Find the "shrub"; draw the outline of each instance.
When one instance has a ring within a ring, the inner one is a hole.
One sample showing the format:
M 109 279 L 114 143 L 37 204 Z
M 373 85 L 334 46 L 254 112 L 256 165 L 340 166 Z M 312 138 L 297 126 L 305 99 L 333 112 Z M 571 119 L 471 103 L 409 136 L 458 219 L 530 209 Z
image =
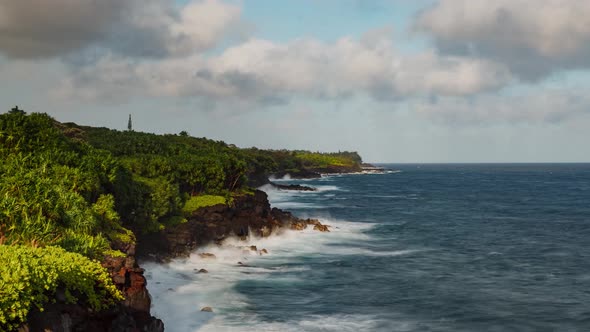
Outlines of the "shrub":
M 63 248 L 55 247 L 36 248 L 25 246 L 16 246 L 0 245 L 0 330 L 15 330 L 25 321 L 30 310 L 36 308 L 43 312 L 43 305 L 54 300 L 57 288 L 64 288 L 67 303 L 84 303 L 94 310 L 101 310 L 109 307 L 124 299 L 113 283 L 109 275 L 103 267 L 96 261 L 91 260 L 79 254 L 67 252 Z

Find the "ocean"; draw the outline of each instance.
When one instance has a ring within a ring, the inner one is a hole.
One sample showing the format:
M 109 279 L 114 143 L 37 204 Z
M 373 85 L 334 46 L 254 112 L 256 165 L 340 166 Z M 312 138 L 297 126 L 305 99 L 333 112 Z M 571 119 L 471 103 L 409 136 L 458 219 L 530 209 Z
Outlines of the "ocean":
M 189 259 L 179 259 L 167 264 L 143 264 L 153 302 L 152 313 L 163 320 L 167 331 L 530 331 L 590 331 L 590 164 L 469 164 L 405 165 L 381 165 L 393 171 L 383 174 L 356 174 L 331 176 L 310 180 L 281 179 L 282 183 L 297 183 L 318 188 L 317 192 L 287 192 L 264 188 L 273 206 L 288 210 L 300 217 L 312 217 L 332 226 L 330 234 L 312 230 L 292 231 L 262 239 L 250 238 L 247 243 L 231 239 L 222 247 L 199 248 Z M 269 254 L 261 256 L 243 249 L 246 244 L 269 250 Z M 214 253 L 218 259 L 205 259 L 196 255 L 203 252 Z M 212 307 L 213 313 L 199 311 L 206 306 Z M 195 273 L 204 267 L 209 273 Z

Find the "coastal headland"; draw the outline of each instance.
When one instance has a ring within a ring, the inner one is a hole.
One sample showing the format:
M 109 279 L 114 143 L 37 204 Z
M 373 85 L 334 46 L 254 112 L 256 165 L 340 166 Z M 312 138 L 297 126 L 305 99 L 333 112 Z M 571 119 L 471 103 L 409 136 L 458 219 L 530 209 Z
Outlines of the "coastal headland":
M 2 158 L 0 190 L 3 224 L 0 230 L 0 258 L 4 267 L 2 278 L 3 289 L 13 294 L 0 299 L 0 326 L 2 330 L 37 331 L 164 331 L 164 323 L 150 314 L 151 301 L 140 262 L 145 261 L 163 261 L 187 255 L 200 246 L 220 242 L 227 237 L 270 236 L 286 229 L 301 230 L 309 226 L 318 231 L 329 231 L 328 226 L 312 219 L 300 219 L 286 211 L 271 207 L 266 194 L 254 188 L 268 183 L 278 190 L 314 191 L 312 187 L 274 183 L 268 179 L 318 177 L 322 174 L 360 172 L 367 167 L 356 152 L 326 153 L 303 151 L 244 149 L 218 141 L 192 137 L 185 133 L 164 135 L 90 127 L 58 122 L 45 114 L 25 112 L 17 109 L 0 116 L 0 153 Z M 74 265 L 66 255 L 71 255 L 81 262 Z M 45 273 L 54 276 L 51 282 L 43 280 Z M 83 284 L 77 279 L 83 276 L 91 283 Z M 59 264 L 46 264 L 57 259 Z

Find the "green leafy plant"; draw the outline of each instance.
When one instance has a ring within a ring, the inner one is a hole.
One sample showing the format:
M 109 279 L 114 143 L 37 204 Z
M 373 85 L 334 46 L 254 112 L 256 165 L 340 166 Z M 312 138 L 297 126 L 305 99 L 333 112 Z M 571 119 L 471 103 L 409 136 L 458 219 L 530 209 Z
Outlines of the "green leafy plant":
M 30 310 L 36 308 L 43 312 L 43 306 L 50 301 L 55 301 L 55 294 L 58 289 L 63 290 L 67 303 L 86 303 L 92 310 L 101 310 L 109 307 L 123 300 L 123 296 L 113 284 L 108 272 L 96 261 L 91 260 L 79 254 L 68 252 L 61 248 L 57 247 L 34 248 L 29 246 L 7 245 L 0 245 L 0 330 L 14 330 L 24 323 Z
M 189 214 L 199 209 L 199 208 L 217 205 L 220 204 L 224 204 L 224 205 L 228 203 L 226 197 L 214 195 L 201 195 L 197 196 L 192 196 L 186 203 L 182 210 L 184 214 Z

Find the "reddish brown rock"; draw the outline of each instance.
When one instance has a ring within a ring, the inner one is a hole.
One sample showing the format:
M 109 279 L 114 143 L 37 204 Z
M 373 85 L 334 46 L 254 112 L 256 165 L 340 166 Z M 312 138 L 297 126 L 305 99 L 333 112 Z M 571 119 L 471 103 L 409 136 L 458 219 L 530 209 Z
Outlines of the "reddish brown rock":
M 206 259 L 214 259 L 217 257 L 214 254 L 210 253 L 200 253 L 197 255 L 201 258 Z
M 290 225 L 290 229 L 299 231 L 303 230 L 307 228 L 307 223 L 304 222 L 304 221 L 301 221 L 297 222 L 292 222 Z
M 132 254 L 128 253 L 126 257 L 104 257 L 102 264 L 111 275 L 115 286 L 123 293 L 125 300 L 115 307 L 101 312 L 92 312 L 82 304 L 66 304 L 63 291 L 58 290 L 55 297 L 56 302 L 45 305 L 43 313 L 37 310 L 31 311 L 27 320 L 27 324 L 22 326 L 20 331 L 78 331 L 101 332 L 112 331 L 141 332 L 161 332 L 165 330 L 162 321 L 150 315 L 151 300 L 146 285 L 146 280 L 143 274 L 144 270 L 138 267 Z M 135 246 L 127 246 L 128 251 L 135 253 Z
M 329 226 L 327 225 L 320 224 L 316 224 L 313 229 L 317 231 L 324 232 L 330 232 L 329 230 Z

